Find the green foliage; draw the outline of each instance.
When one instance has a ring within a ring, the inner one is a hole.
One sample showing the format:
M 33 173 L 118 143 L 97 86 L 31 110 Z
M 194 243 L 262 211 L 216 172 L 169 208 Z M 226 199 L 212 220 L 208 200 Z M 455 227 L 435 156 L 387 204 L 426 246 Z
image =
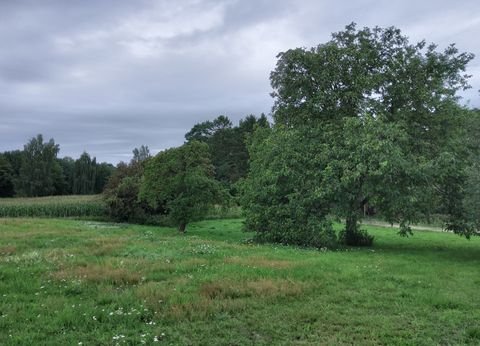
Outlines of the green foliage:
M 256 240 L 289 244 L 293 244 L 301 246 L 330 247 L 334 245 L 336 237 L 327 218 L 333 191 L 324 188 L 326 175 L 324 171 L 327 159 L 319 146 L 319 136 L 323 136 L 322 132 L 314 128 L 287 130 L 278 126 L 272 130 L 264 129 L 257 131 L 250 146 L 251 167 L 249 176 L 243 184 L 242 205 L 246 218 L 245 228 L 249 231 L 256 231 Z
M 395 28 L 366 28 L 359 30 L 351 23 L 344 31 L 333 34 L 331 41 L 310 49 L 294 49 L 280 54 L 276 69 L 270 75 L 275 100 L 273 116 L 279 129 L 271 134 L 283 139 L 288 137 L 284 132 L 292 132 L 298 143 L 295 155 L 316 158 L 292 170 L 290 188 L 278 194 L 280 200 L 283 193 L 286 200 L 296 185 L 307 200 L 315 196 L 315 188 L 302 190 L 304 185 L 313 184 L 324 193 L 319 219 L 330 213 L 347 219 L 344 240 L 350 245 L 365 245 L 371 239 L 358 229 L 365 205 L 373 205 L 389 222 L 400 222 L 402 235 L 412 233 L 409 224 L 441 209 L 448 215 L 447 228 L 468 237 L 471 233 L 466 225 L 462 201 L 469 155 L 459 143 L 464 110 L 457 104 L 457 91 L 468 87 L 467 76 L 463 74 L 473 54 L 461 53 L 452 44 L 443 52 L 438 52 L 435 45 L 426 46 L 424 40 L 414 45 Z M 252 156 L 252 167 L 257 159 L 265 165 L 268 160 L 275 162 L 276 147 L 266 145 L 268 151 L 258 157 Z M 293 155 L 283 157 L 278 153 L 277 174 L 290 166 Z M 279 222 L 302 223 L 301 218 L 294 213 L 282 216 L 278 210 Z M 252 169 L 250 181 L 271 175 L 270 170 L 262 173 L 262 169 Z M 301 138 L 310 131 L 316 132 L 315 145 Z M 277 198 L 267 202 L 262 201 L 265 207 L 276 209 Z M 254 208 L 248 206 L 247 223 L 256 223 L 251 212 Z M 279 182 L 269 182 L 278 190 L 284 186 Z M 262 232 L 277 232 L 270 225 Z M 257 191 L 255 198 L 261 198 L 261 193 Z M 262 190 L 261 184 L 255 184 L 256 188 Z
M 215 168 L 215 178 L 229 187 L 231 192 L 235 190 L 233 184 L 246 176 L 248 169 L 248 152 L 246 142 L 250 135 L 254 132 L 257 127 L 268 127 L 269 125 L 266 116 L 263 114 L 258 118 L 251 114 L 240 121 L 238 126 L 234 126 L 228 117 L 221 115 L 212 121 L 208 121 L 197 124 L 185 135 L 186 141 L 198 140 L 208 144 L 212 163 Z
M 34 197 L 51 195 L 55 194 L 57 188 L 56 183 L 61 180 L 62 176 L 61 167 L 57 161 L 57 155 L 59 151 L 59 145 L 55 143 L 52 138 L 46 143 L 44 143 L 42 135 L 40 134 L 33 138 L 24 146 L 24 150 L 21 167 L 19 173 L 17 194 L 24 196 L 29 196 Z
M 73 194 L 73 190 L 75 173 L 75 160 L 70 157 L 64 157 L 57 160 L 62 169 L 62 177 L 58 191 L 58 195 L 69 195 Z
M 187 224 L 206 215 L 211 206 L 221 201 L 222 191 L 218 183 L 213 177 L 213 167 L 210 162 L 208 145 L 197 141 L 193 141 L 180 147 L 169 149 L 158 154 L 146 163 L 145 171 L 140 191 L 140 199 L 145 201 L 153 208 L 164 207 L 171 221 L 178 227 L 180 232 L 184 232 Z
M 330 41 L 310 49 L 297 48 L 280 54 L 275 71 L 271 72 L 271 81 L 275 100 L 274 115 L 276 122 L 291 126 L 309 124 L 317 124 L 324 121 L 336 121 L 345 117 L 361 117 L 368 114 L 394 122 L 403 121 L 412 135 L 418 136 L 418 142 L 433 137 L 440 140 L 437 129 L 445 118 L 440 116 L 442 106 L 456 100 L 456 91 L 468 87 L 467 78 L 463 73 L 469 61 L 474 57 L 470 53 L 459 53 L 454 45 L 447 47 L 443 53 L 437 52 L 434 44 L 427 46 L 424 41 L 414 44 L 409 43 L 407 37 L 401 35 L 400 30 L 393 27 L 383 29 L 378 27 L 357 29 L 355 24 L 349 24 L 344 31 L 333 34 Z
M 408 148 L 408 134 L 400 124 L 380 122 L 370 116 L 363 119 L 357 118 L 346 118 L 339 124 L 323 127 L 324 138 L 328 143 L 323 150 L 327 158 L 326 168 L 327 176 L 324 181 L 328 184 L 324 188 L 333 189 L 331 211 L 336 215 L 346 219 L 346 232 L 352 234 L 347 234 L 344 238 L 349 245 L 356 245 L 349 240 L 363 238 L 358 228 L 358 221 L 362 219 L 365 205 L 370 203 L 380 210 L 384 218 L 391 223 L 397 222 L 402 225 L 401 234 L 406 235 L 411 233 L 410 223 L 419 221 L 423 215 L 428 214 L 433 193 L 425 177 L 431 174 L 429 165 L 425 163 L 423 158 L 409 153 Z
M 339 240 L 343 243 L 348 245 L 359 246 L 368 246 L 366 247 L 373 246 L 374 236 L 369 234 L 366 230 L 360 229 L 356 229 L 353 231 L 347 231 L 347 227 L 339 233 Z
M 92 159 L 88 153 L 83 152 L 79 159 L 75 161 L 74 169 L 73 190 L 73 194 L 93 194 L 95 189 L 96 177 L 96 158 Z
M 79 194 L 96 194 L 101 193 L 109 177 L 115 169 L 113 165 L 106 163 L 97 164 L 95 158 L 92 159 L 85 151 L 77 161 L 69 157 L 57 158 L 60 147 L 52 138 L 48 143 L 44 143 L 42 135 L 38 135 L 26 144 L 23 151 L 18 150 L 6 152 L 0 154 L 6 161 L 0 163 L 2 167 L 10 167 L 0 174 L 7 180 L 13 182 L 14 188 L 13 195 L 10 191 L 7 195 L 32 196 L 64 195 Z M 0 186 L 0 197 L 2 189 Z M 4 173 L 8 170 L 8 174 Z
M 19 150 L 15 150 L 13 151 L 7 151 L 3 153 L 2 154 L 2 155 L 9 163 L 12 169 L 14 177 L 18 177 L 19 175 L 23 159 L 23 151 Z
M 143 223 L 147 221 L 147 216 L 151 211 L 146 204 L 141 202 L 138 198 L 141 180 L 144 172 L 144 168 L 146 161 L 132 160 L 130 164 L 123 163 L 119 163 L 115 171 L 110 177 L 104 191 L 104 200 L 107 206 L 109 215 L 113 220 L 123 222 L 132 222 Z M 158 207 L 156 211 L 161 213 L 161 207 Z
M 190 142 L 191 141 L 205 141 L 215 135 L 218 131 L 227 129 L 231 129 L 233 125 L 231 121 L 226 115 L 221 115 L 212 121 L 207 121 L 197 124 L 185 135 L 185 139 Z
M 107 191 L 105 200 L 109 210 L 109 214 L 114 220 L 124 222 L 141 222 L 145 220 L 145 213 L 140 202 L 138 201 L 138 197 L 140 182 L 138 176 L 127 176 L 120 181 L 119 185 L 115 187 L 115 189 Z
M 12 197 L 14 194 L 14 190 L 13 171 L 12 167 L 10 163 L 4 156 L 5 155 L 0 155 L 0 197 Z
M 107 183 L 109 178 L 113 173 L 115 171 L 115 167 L 111 164 L 109 163 L 103 162 L 101 163 L 96 165 L 95 183 L 94 188 L 94 193 L 97 194 L 102 193 Z
M 470 165 L 466 168 L 465 181 L 464 198 L 461 205 L 465 220 L 466 220 L 466 226 L 469 230 L 471 234 L 480 234 L 480 143 L 479 139 L 480 135 L 480 110 L 474 110 L 467 113 L 466 125 L 466 132 L 463 143 L 467 145 L 470 153 Z
M 92 195 L 90 196 L 61 196 L 47 197 L 25 198 L 10 198 L 0 199 L 0 217 L 50 217 L 54 218 L 65 217 L 101 217 L 106 215 L 106 210 L 105 205 L 98 195 Z

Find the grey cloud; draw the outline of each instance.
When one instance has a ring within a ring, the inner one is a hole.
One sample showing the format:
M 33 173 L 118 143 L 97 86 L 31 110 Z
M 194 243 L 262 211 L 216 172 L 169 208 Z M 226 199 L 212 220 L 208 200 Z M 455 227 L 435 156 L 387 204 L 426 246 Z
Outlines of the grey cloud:
M 480 29 L 480 4 L 475 1 L 369 1 L 260 0 L 256 1 L 227 0 L 141 1 L 116 0 L 76 1 L 50 0 L 19 0 L 15 1 L 0 1 L 0 50 L 0 151 L 21 148 L 28 139 L 39 132 L 61 144 L 61 155 L 78 157 L 84 149 L 99 159 L 114 162 L 128 159 L 134 147 L 144 144 L 158 150 L 184 143 L 183 134 L 197 122 L 210 119 L 220 114 L 227 114 L 235 121 L 250 113 L 268 113 L 271 108 L 269 73 L 274 68 L 278 52 L 294 47 L 315 45 L 329 39 L 331 32 L 342 30 L 345 25 L 353 21 L 362 26 L 397 26 L 414 41 L 425 39 L 444 45 L 456 41 L 460 50 L 476 53 L 479 57 L 471 65 L 473 88 L 463 94 L 475 107 L 480 105 L 477 91 L 480 87 L 480 46 L 476 37 Z

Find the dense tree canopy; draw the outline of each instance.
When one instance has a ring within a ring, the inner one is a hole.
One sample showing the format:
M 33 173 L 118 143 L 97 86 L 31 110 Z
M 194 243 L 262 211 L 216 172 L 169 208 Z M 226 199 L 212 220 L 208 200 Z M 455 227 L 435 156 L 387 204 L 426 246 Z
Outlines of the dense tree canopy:
M 148 147 L 142 145 L 140 148 L 136 148 L 132 151 L 133 156 L 129 164 L 120 162 L 117 166 L 115 171 L 110 175 L 103 194 L 110 217 L 117 221 L 126 222 L 134 222 L 145 223 L 151 214 L 159 214 L 164 213 L 163 206 L 158 206 L 154 208 L 149 207 L 146 203 L 139 200 L 139 194 L 141 182 L 144 174 L 145 165 L 151 158 Z
M 39 135 L 29 140 L 22 150 L 8 151 L 0 154 L 0 179 L 4 185 L 0 190 L 0 196 L 36 196 L 82 194 L 93 194 L 102 192 L 108 179 L 116 167 L 108 163 L 97 163 L 95 158 L 91 158 L 89 154 L 84 152 L 79 159 L 75 160 L 69 157 L 57 158 L 60 148 L 51 138 L 48 143 L 43 141 L 43 136 Z M 13 191 L 10 189 L 13 183 Z
M 210 161 L 208 144 L 196 141 L 192 141 L 182 146 L 166 150 L 158 154 L 146 163 L 145 171 L 140 191 L 140 199 L 147 201 L 152 208 L 164 207 L 170 219 L 178 228 L 180 232 L 185 232 L 186 225 L 190 222 L 204 216 L 210 206 L 221 201 L 222 197 L 222 191 L 219 184 L 214 178 L 213 166 Z
M 209 139 L 215 135 L 219 131 L 232 128 L 233 124 L 229 118 L 225 115 L 221 115 L 212 121 L 207 121 L 194 125 L 192 129 L 184 136 L 187 141 L 205 141 Z
M 428 45 L 423 41 L 413 45 L 395 28 L 358 29 L 352 23 L 344 31 L 334 34 L 329 42 L 310 49 L 294 49 L 280 54 L 276 68 L 271 74 L 274 102 L 275 131 L 270 135 L 277 136 L 292 130 L 299 142 L 296 146 L 301 153 L 323 158 L 314 167 L 308 165 L 291 172 L 299 187 L 317 176 L 317 188 L 333 192 L 326 196 L 329 206 L 322 212 L 344 217 L 347 222 L 344 239 L 349 244 L 368 244 L 372 240 L 358 229 L 364 204 L 372 203 L 390 222 L 400 222 L 402 235 L 411 232 L 409 224 L 429 215 L 438 206 L 447 215 L 446 228 L 468 236 L 473 231 L 464 225 L 463 192 L 469 153 L 459 144 L 464 110 L 458 104 L 457 91 L 468 87 L 465 67 L 474 56 L 467 53 L 459 53 L 453 44 L 443 52 L 438 52 L 435 45 Z M 262 210 L 253 208 L 256 196 L 251 196 L 246 206 L 247 220 L 251 220 Z M 254 174 L 267 175 L 270 170 L 258 169 L 251 172 L 250 182 L 260 179 Z M 263 156 L 254 157 L 252 165 L 262 164 L 270 154 L 266 151 Z M 318 130 L 316 144 L 312 146 L 308 138 L 313 128 Z M 304 198 L 309 199 L 315 190 L 306 190 Z M 313 210 L 301 217 L 311 218 L 315 214 Z M 282 167 L 288 167 L 290 158 L 286 157 Z M 295 184 L 291 183 L 291 187 L 295 192 Z
M 61 168 L 57 160 L 57 155 L 59 151 L 59 147 L 52 138 L 47 142 L 43 142 L 43 136 L 39 134 L 28 142 L 24 147 L 24 151 L 18 181 L 18 194 L 26 196 L 45 196 L 54 194 L 57 188 L 56 184 L 61 180 Z
M 466 124 L 466 132 L 464 140 L 462 143 L 468 147 L 470 155 L 469 164 L 466 171 L 466 185 L 464 190 L 465 196 L 462 206 L 467 227 L 473 232 L 480 232 L 480 139 L 480 110 L 474 110 L 467 113 Z
M 75 161 L 74 168 L 73 193 L 81 195 L 84 194 L 94 194 L 96 175 L 96 166 L 97 166 L 95 157 L 93 160 L 87 152 L 83 152 L 81 156 Z
M 258 118 L 253 115 L 249 115 L 240 121 L 238 126 L 234 126 L 230 119 L 223 114 L 212 121 L 206 121 L 195 125 L 185 136 L 188 142 L 195 140 L 204 142 L 208 144 L 212 163 L 215 169 L 215 175 L 216 179 L 228 185 L 235 183 L 240 179 L 246 176 L 248 169 L 248 153 L 246 141 L 248 137 L 252 134 L 257 127 L 268 127 L 269 125 L 266 116 L 263 114 Z
M 246 229 L 256 231 L 256 239 L 260 241 L 275 242 L 294 245 L 323 247 L 332 245 L 335 241 L 335 234 L 327 217 L 333 192 L 323 188 L 326 175 L 324 171 L 327 161 L 325 154 L 318 145 L 318 137 L 324 134 L 315 128 L 301 130 L 293 129 L 287 131 L 279 125 L 271 129 L 262 129 L 257 131 L 249 147 L 251 160 L 250 172 L 247 180 L 243 182 L 242 204 L 247 216 L 246 221 Z
M 14 194 L 14 190 L 13 171 L 12 167 L 10 163 L 4 156 L 5 155 L 0 155 L 0 197 L 12 197 Z

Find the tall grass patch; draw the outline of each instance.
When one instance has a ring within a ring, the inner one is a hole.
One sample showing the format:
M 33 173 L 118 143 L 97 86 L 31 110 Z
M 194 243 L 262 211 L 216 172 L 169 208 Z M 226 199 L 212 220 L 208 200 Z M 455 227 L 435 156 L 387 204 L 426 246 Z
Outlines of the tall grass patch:
M 0 198 L 0 217 L 47 217 L 51 218 L 68 217 L 101 217 L 106 215 L 106 209 L 100 195 L 84 195 L 80 196 L 57 196 L 30 198 Z

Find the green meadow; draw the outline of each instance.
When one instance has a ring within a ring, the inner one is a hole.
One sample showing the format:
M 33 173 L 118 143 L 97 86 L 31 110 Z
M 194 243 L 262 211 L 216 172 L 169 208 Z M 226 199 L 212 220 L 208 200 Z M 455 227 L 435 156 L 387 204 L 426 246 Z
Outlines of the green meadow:
M 369 226 L 368 231 L 376 237 L 372 248 L 347 248 L 323 251 L 281 246 L 252 244 L 249 240 L 253 235 L 242 231 L 242 219 L 222 219 L 198 222 L 188 226 L 186 235 L 179 235 L 175 229 L 66 219 L 4 218 L 0 220 L 0 345 L 254 345 L 447 345 L 480 344 L 480 239 L 467 240 L 449 233 L 418 231 L 410 238 L 399 237 L 394 229 Z

